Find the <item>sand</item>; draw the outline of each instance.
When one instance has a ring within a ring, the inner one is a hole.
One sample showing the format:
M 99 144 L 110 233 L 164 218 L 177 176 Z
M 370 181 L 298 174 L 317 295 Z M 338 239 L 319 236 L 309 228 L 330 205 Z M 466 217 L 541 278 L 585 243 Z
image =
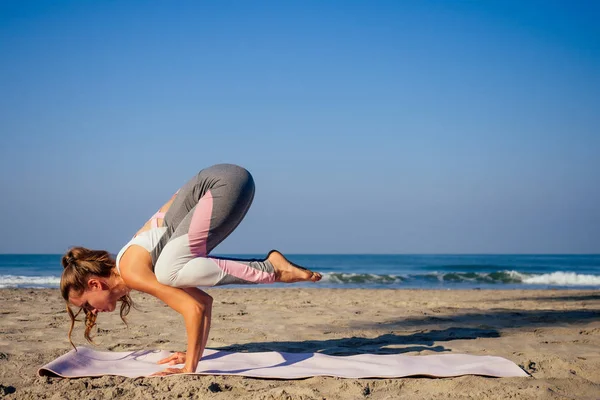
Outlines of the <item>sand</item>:
M 0 397 L 26 399 L 190 398 L 239 399 L 378 399 L 396 398 L 417 399 L 600 399 L 600 293 L 595 291 L 473 290 L 369 290 L 347 289 L 236 289 L 214 288 L 206 291 L 214 297 L 213 320 L 208 347 L 233 351 L 321 352 L 334 355 L 348 355 L 365 353 L 425 355 L 445 352 L 501 356 L 518 363 L 533 376 L 526 378 L 493 378 L 466 376 L 454 378 L 348 379 L 321 377 L 289 381 L 220 376 L 178 376 L 132 379 L 113 377 L 70 379 L 39 377 L 35 374 L 39 367 L 72 349 L 67 340 L 68 318 L 58 290 L 0 289 Z M 128 328 L 121 322 L 117 313 L 100 314 L 96 350 L 117 350 L 160 349 L 185 351 L 186 336 L 181 316 L 156 299 L 141 293 L 131 293 L 139 309 L 131 311 Z M 80 323 L 74 334 L 76 345 L 86 345 Z

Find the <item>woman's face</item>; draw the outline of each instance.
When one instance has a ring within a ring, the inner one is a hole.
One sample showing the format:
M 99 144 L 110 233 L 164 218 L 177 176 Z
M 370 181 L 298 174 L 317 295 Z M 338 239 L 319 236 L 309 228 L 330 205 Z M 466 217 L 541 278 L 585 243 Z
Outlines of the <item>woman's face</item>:
M 69 303 L 70 303 L 77 307 L 82 307 L 94 313 L 103 312 L 113 312 L 116 308 L 117 298 L 113 299 L 113 296 L 108 285 L 100 279 L 92 277 L 88 279 L 88 289 L 79 295 L 75 293 L 69 296 Z

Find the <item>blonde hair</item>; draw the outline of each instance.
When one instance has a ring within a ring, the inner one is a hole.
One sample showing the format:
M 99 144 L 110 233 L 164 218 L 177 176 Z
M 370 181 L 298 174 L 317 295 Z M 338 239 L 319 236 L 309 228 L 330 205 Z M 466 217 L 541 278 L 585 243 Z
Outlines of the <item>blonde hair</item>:
M 96 324 L 96 320 L 97 316 L 87 309 L 82 307 L 75 313 L 71 308 L 69 304 L 69 294 L 73 291 L 80 296 L 87 288 L 87 281 L 91 275 L 107 278 L 115 274 L 116 262 L 107 251 L 99 250 L 92 250 L 82 247 L 73 247 L 63 256 L 61 261 L 64 269 L 61 277 L 60 288 L 62 296 L 65 299 L 67 311 L 71 320 L 71 325 L 68 334 L 69 341 L 73 347 L 77 351 L 76 346 L 72 343 L 71 335 L 75 324 L 76 318 L 83 310 L 85 313 L 85 329 L 84 336 L 90 344 L 95 344 L 90 335 L 91 330 Z M 135 307 L 132 300 L 127 293 L 118 300 L 122 302 L 120 310 L 120 316 L 126 326 L 127 324 L 125 317 L 129 312 L 132 306 Z

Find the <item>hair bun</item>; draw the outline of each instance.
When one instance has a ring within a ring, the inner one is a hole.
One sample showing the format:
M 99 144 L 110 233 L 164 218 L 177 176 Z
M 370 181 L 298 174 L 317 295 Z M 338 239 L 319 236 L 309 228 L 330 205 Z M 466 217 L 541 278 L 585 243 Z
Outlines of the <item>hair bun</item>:
M 73 252 L 74 251 L 68 251 L 68 253 L 67 254 L 63 256 L 61 261 L 63 266 L 63 268 L 67 268 L 70 265 L 74 264 L 76 260 L 76 258 Z

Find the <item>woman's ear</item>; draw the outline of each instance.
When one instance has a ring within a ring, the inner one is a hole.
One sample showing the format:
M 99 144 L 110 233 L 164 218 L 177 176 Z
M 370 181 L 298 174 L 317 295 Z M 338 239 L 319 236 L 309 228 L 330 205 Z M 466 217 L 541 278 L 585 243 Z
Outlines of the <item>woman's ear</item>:
M 108 288 L 108 285 L 99 279 L 94 277 L 93 277 L 89 279 L 88 280 L 88 288 L 91 290 L 103 290 Z

